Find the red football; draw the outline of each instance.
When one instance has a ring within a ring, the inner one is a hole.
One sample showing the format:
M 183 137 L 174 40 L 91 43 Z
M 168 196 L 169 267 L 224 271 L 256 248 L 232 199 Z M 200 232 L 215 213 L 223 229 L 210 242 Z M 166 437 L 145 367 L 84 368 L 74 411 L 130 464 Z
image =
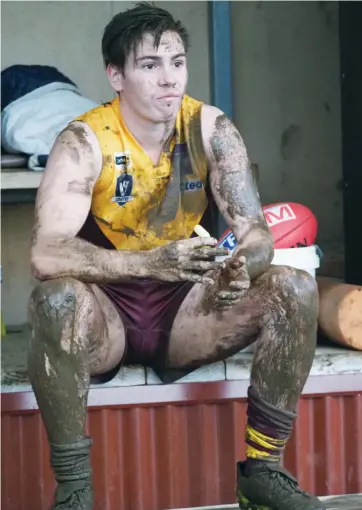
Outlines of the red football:
M 317 236 L 317 232 L 318 224 L 316 218 L 310 209 L 303 205 L 295 203 L 277 203 L 263 207 L 264 214 L 265 218 L 274 238 L 274 247 L 278 249 L 309 246 L 314 244 Z

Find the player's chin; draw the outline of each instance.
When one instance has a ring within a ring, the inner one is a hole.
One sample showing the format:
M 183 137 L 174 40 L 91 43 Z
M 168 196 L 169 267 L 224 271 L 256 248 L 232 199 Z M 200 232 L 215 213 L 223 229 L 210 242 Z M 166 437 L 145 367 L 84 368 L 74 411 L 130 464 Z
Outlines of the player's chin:
M 154 122 L 159 123 L 165 123 L 174 122 L 176 119 L 178 111 L 174 112 L 173 112 L 167 115 L 165 114 L 158 115 L 156 119 L 156 117 L 154 118 Z
M 157 115 L 160 119 L 161 121 L 165 122 L 170 121 L 175 119 L 178 113 L 180 107 L 181 101 L 177 101 L 177 103 L 175 103 L 161 107 L 157 108 Z

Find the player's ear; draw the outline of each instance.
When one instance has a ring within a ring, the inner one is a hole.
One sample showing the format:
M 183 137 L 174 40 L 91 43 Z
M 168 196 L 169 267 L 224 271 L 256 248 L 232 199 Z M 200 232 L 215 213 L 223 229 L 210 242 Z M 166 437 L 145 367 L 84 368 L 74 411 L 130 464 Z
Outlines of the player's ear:
M 109 81 L 111 86 L 115 91 L 119 93 L 122 92 L 123 88 L 124 77 L 123 73 L 121 69 L 113 65 L 109 64 L 106 70 Z

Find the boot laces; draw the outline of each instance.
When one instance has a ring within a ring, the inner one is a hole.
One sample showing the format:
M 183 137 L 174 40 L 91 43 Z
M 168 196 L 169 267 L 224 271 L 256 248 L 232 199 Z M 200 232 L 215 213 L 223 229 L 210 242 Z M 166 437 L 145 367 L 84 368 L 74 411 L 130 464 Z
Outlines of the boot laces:
M 282 472 L 277 471 L 269 473 L 270 479 L 282 490 L 291 494 L 299 494 L 304 496 L 308 496 L 307 492 L 300 488 L 297 482 L 290 478 L 287 474 Z

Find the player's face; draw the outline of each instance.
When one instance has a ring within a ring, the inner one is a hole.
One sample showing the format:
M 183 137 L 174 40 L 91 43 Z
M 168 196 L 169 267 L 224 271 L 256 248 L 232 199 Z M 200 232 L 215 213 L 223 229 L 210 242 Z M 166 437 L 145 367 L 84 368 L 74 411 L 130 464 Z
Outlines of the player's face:
M 126 103 L 128 108 L 139 117 L 157 123 L 173 120 L 176 116 L 186 88 L 188 75 L 186 57 L 183 42 L 177 33 L 168 31 L 162 35 L 158 49 L 154 45 L 154 37 L 150 34 L 146 34 L 135 52 L 131 52 L 127 60 L 123 74 L 119 72 L 118 76 L 112 75 L 112 71 L 108 70 L 108 75 L 112 85 L 120 94 L 121 102 Z

